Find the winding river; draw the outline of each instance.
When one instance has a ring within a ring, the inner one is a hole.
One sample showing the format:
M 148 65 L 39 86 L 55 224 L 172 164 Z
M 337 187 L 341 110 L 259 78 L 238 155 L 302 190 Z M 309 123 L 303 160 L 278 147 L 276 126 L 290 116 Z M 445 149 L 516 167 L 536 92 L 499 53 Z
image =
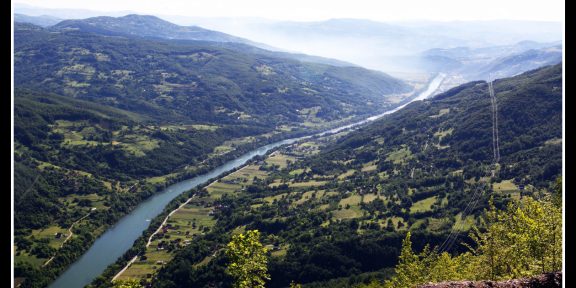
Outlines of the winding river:
M 305 136 L 307 137 L 289 139 L 262 146 L 222 165 L 207 173 L 169 186 L 164 190 L 158 193 L 141 203 L 129 214 L 122 218 L 97 239 L 85 254 L 68 268 L 64 273 L 51 284 L 48 288 L 80 288 L 90 283 L 104 271 L 106 267 L 112 264 L 132 246 L 134 242 L 150 224 L 150 220 L 158 216 L 169 202 L 182 193 L 205 183 L 211 179 L 245 164 L 249 160 L 255 156 L 264 154 L 270 150 L 285 144 L 290 144 L 304 138 L 308 138 L 313 136 Z M 401 109 L 412 102 L 425 99 L 434 93 L 445 78 L 445 74 L 440 73 L 430 82 L 427 89 L 407 103 L 396 108 L 358 122 L 329 130 L 315 135 L 320 136 L 337 132 L 371 122 Z

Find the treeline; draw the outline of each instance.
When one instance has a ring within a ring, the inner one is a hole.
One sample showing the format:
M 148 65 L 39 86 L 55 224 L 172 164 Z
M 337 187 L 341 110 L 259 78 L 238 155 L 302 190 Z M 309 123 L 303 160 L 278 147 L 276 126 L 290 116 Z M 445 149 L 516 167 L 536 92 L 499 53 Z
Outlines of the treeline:
M 358 286 L 364 288 L 380 287 L 409 288 L 425 283 L 461 280 L 506 280 L 527 277 L 544 273 L 559 271 L 562 267 L 562 208 L 561 201 L 538 200 L 528 197 L 517 203 L 510 203 L 505 210 L 498 210 L 493 206 L 485 212 L 483 225 L 479 228 L 475 228 L 470 234 L 471 241 L 462 243 L 470 251 L 457 255 L 452 255 L 428 245 L 418 254 L 413 251 L 410 231 L 403 241 L 399 262 L 395 269 L 395 275 L 390 279 L 382 282 L 374 280 L 370 284 Z

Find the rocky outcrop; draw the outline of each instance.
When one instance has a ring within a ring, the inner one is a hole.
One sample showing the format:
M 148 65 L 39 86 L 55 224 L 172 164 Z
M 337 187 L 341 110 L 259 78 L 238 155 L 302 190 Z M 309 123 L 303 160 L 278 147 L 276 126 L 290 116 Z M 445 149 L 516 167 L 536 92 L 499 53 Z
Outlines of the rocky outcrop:
M 555 272 L 553 273 L 548 273 L 528 278 L 516 279 L 505 281 L 457 281 L 437 283 L 431 283 L 418 286 L 418 288 L 489 288 L 517 288 L 521 287 L 536 288 L 551 288 L 562 287 L 562 272 Z

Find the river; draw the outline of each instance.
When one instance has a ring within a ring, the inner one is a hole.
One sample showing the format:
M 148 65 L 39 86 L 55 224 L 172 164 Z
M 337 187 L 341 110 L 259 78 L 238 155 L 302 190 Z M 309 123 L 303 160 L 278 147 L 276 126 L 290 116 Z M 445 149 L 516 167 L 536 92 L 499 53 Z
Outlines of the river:
M 263 155 L 270 150 L 285 144 L 290 144 L 304 138 L 308 138 L 313 136 L 305 136 L 307 137 L 288 139 L 263 146 L 226 163 L 205 174 L 171 185 L 138 205 L 131 213 L 122 218 L 97 239 L 85 254 L 73 264 L 48 287 L 51 288 L 80 288 L 90 283 L 104 271 L 106 267 L 112 264 L 128 250 L 133 245 L 135 240 L 148 228 L 150 221 L 160 214 L 169 202 L 182 193 L 205 183 L 215 177 L 241 166 L 256 155 Z M 426 99 L 438 88 L 447 75 L 440 73 L 430 82 L 427 89 L 407 103 L 391 110 L 355 123 L 336 128 L 317 134 L 319 136 L 334 133 L 370 122 L 397 111 L 414 101 Z

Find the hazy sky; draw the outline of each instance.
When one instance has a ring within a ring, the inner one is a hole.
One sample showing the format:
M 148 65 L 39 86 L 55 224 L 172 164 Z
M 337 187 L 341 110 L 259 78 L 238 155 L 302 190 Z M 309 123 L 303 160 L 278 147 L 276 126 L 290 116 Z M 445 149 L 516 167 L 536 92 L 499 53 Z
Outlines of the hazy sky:
M 13 0 L 15 4 L 26 4 L 40 7 L 60 9 L 84 9 L 104 11 L 121 11 L 126 10 L 149 14 L 167 14 L 189 16 L 214 17 L 260 17 L 272 19 L 291 20 L 324 20 L 332 18 L 362 18 L 380 21 L 415 20 L 438 20 L 442 21 L 459 20 L 491 20 L 500 19 L 523 20 L 562 21 L 564 16 L 564 0 L 421 0 Z

